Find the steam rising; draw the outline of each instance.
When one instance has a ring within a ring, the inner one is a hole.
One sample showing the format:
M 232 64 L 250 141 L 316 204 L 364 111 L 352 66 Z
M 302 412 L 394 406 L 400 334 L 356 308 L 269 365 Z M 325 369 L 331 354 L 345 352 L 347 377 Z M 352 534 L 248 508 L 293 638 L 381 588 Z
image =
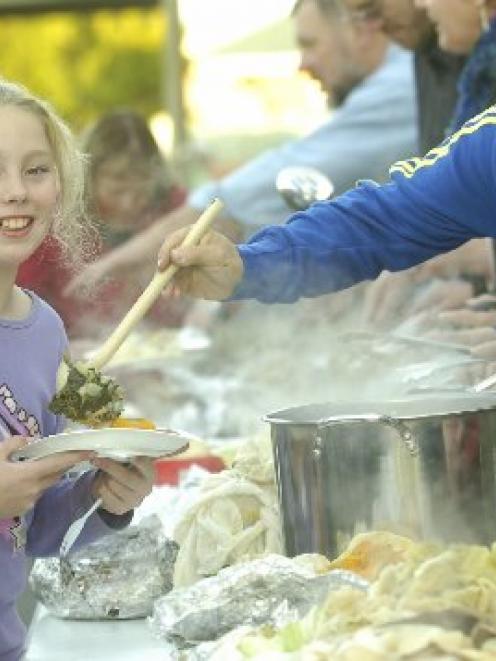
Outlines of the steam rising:
M 442 386 L 467 383 L 462 371 L 471 358 L 466 354 L 451 350 L 442 350 L 435 344 L 407 341 L 388 335 L 358 331 L 361 327 L 353 308 L 360 291 L 356 289 L 291 305 L 265 305 L 252 302 L 227 309 L 228 318 L 216 323 L 212 331 L 212 345 L 208 351 L 183 353 L 175 359 L 168 356 L 143 370 L 116 369 L 114 373 L 141 414 L 169 427 L 186 429 L 203 437 L 236 437 L 249 435 L 265 427 L 261 420 L 263 415 L 278 409 L 318 402 L 384 400 L 407 396 L 412 389 L 429 385 Z

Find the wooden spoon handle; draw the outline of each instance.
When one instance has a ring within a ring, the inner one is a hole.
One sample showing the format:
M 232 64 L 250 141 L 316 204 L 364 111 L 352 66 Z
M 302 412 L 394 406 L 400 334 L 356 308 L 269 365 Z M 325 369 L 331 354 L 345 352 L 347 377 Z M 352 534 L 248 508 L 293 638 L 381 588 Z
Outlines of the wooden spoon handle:
M 91 366 L 100 369 L 110 360 L 133 329 L 139 323 L 163 290 L 170 282 L 178 270 L 178 266 L 171 264 L 165 271 L 156 273 L 149 284 L 110 336 L 89 362 Z M 219 199 L 214 199 L 210 206 L 204 211 L 192 227 L 181 244 L 182 247 L 196 245 L 207 231 L 223 205 Z

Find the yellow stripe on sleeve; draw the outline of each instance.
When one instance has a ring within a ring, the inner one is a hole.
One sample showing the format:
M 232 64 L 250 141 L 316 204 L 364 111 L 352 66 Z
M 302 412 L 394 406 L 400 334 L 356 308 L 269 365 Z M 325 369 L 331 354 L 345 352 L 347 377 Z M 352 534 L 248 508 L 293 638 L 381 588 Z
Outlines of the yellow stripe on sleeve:
M 472 119 L 463 126 L 460 130 L 456 132 L 439 145 L 428 152 L 424 158 L 414 158 L 395 163 L 390 169 L 390 175 L 395 173 L 403 175 L 406 178 L 411 178 L 421 169 L 431 167 L 438 161 L 448 155 L 453 145 L 457 143 L 460 138 L 474 133 L 485 126 L 492 125 L 496 125 L 496 106 L 490 106 L 492 107 Z

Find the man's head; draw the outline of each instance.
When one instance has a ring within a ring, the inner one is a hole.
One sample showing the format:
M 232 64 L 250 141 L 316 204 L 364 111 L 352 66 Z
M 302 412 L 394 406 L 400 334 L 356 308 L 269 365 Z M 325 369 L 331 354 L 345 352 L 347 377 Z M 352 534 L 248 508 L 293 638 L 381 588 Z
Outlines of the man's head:
M 380 31 L 367 24 L 351 22 L 342 0 L 297 0 L 292 13 L 295 24 L 296 37 L 301 53 L 301 68 L 321 83 L 322 87 L 338 105 L 354 87 L 379 66 L 383 59 L 387 43 Z
M 424 45 L 430 41 L 434 33 L 434 29 L 423 9 L 416 6 L 415 0 L 342 0 L 344 4 L 350 13 L 351 17 L 357 20 L 379 20 L 385 33 L 389 38 L 408 49 L 413 50 L 421 49 Z

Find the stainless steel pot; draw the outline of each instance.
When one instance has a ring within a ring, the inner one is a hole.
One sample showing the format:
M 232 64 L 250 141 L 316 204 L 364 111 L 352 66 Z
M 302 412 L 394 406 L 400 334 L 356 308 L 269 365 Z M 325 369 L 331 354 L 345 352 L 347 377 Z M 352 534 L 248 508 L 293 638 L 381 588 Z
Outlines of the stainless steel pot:
M 389 530 L 418 538 L 477 543 L 489 543 L 496 540 L 496 393 L 445 395 L 412 398 L 404 401 L 318 404 L 293 408 L 269 414 L 264 419 L 270 422 L 286 551 L 291 556 L 306 552 L 320 552 L 332 558 L 339 554 L 355 534 L 369 530 Z

